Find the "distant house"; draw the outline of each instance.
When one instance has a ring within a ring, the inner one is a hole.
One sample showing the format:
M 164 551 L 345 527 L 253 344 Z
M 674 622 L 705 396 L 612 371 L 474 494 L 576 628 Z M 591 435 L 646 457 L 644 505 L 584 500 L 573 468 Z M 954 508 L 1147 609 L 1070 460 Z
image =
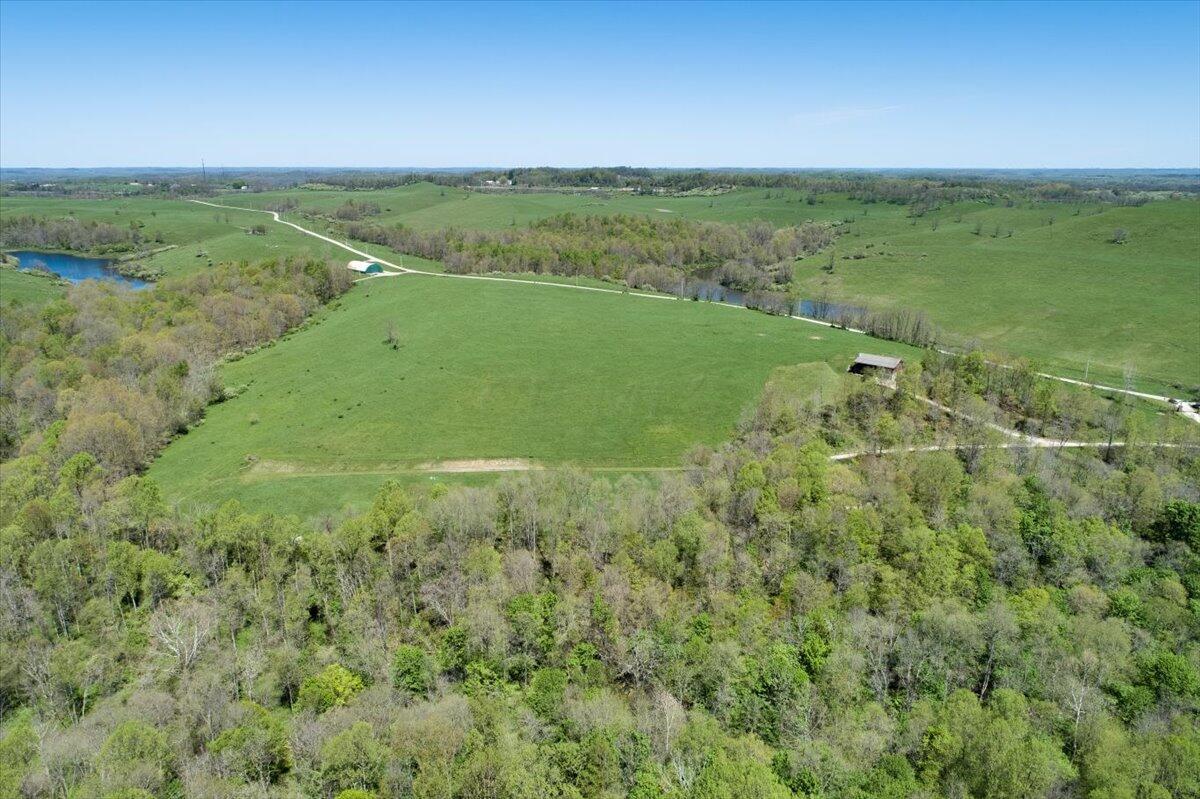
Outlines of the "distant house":
M 874 376 L 887 385 L 894 387 L 896 383 L 896 376 L 903 367 L 903 362 L 901 358 L 864 353 L 859 353 L 848 369 L 849 373 Z
M 357 272 L 367 274 L 378 274 L 384 272 L 381 265 L 372 261 L 366 261 L 352 260 L 347 265 L 348 269 Z

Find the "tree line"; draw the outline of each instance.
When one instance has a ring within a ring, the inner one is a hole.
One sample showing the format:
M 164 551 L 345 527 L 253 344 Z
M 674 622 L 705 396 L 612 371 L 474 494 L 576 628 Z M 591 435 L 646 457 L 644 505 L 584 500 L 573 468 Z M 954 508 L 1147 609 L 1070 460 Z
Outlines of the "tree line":
M 452 273 L 523 272 L 617 279 L 636 286 L 654 282 L 656 289 L 675 284 L 686 275 L 710 268 L 717 280 L 745 287 L 791 280 L 790 266 L 784 262 L 819 251 L 834 240 L 835 228 L 815 221 L 776 229 L 764 222 L 741 225 L 628 215 L 595 216 L 567 213 L 534 222 L 526 227 L 494 231 L 469 231 L 452 228 L 422 232 L 400 225 L 388 227 L 366 223 L 346 223 L 347 236 L 441 262 Z
M 1013 197 L 1070 201 L 1085 199 L 1123 203 L 1150 192 L 1200 193 L 1200 181 L 1194 171 L 1150 171 L 1119 174 L 1081 170 L 798 170 L 759 170 L 665 169 L 617 166 L 572 169 L 543 167 L 496 169 L 470 171 L 394 172 L 351 171 L 322 173 L 317 179 L 320 186 L 359 190 L 376 190 L 423 182 L 468 189 L 492 181 L 511 186 L 511 190 L 599 190 L 668 194 L 743 188 L 793 190 L 809 195 L 838 194 L 868 202 L 932 204 L 965 200 L 998 201 Z
M 56 218 L 46 218 L 29 215 L 0 215 L 0 248 L 29 248 L 106 254 L 136 251 L 143 243 L 151 241 L 161 243 L 163 238 L 161 233 L 146 235 L 141 231 L 145 224 L 133 219 L 126 226 L 97 221 L 83 221 L 71 216 Z
M 689 299 L 728 301 L 727 288 L 743 292 L 742 302 L 749 308 L 777 315 L 799 315 L 801 299 L 791 288 L 794 259 L 817 253 L 834 242 L 841 226 L 807 221 L 795 226 L 776 228 L 763 221 L 740 225 L 619 214 L 599 216 L 565 213 L 521 227 L 495 231 L 471 231 L 452 228 L 421 232 L 400 224 L 389 226 L 353 221 L 342 226 L 346 236 L 443 263 L 448 273 L 465 274 L 504 272 L 582 276 L 619 281 L 632 288 L 658 291 Z M 938 343 L 940 332 L 922 311 L 911 309 L 873 309 L 830 302 L 826 299 L 806 304 L 804 314 L 864 331 L 878 337 L 926 347 Z M 361 204 L 350 204 L 355 213 Z
M 345 291 L 351 284 L 345 270 L 317 260 L 287 259 L 257 263 L 225 264 L 190 276 L 165 280 L 146 290 L 136 292 L 110 283 L 91 281 L 73 286 L 66 296 L 40 308 L 6 307 L 0 325 L 0 457 L 29 454 L 48 446 L 67 453 L 88 453 L 113 481 L 140 469 L 167 438 L 196 421 L 209 403 L 222 395 L 214 367 L 219 358 L 267 343 L 300 324 L 321 305 Z

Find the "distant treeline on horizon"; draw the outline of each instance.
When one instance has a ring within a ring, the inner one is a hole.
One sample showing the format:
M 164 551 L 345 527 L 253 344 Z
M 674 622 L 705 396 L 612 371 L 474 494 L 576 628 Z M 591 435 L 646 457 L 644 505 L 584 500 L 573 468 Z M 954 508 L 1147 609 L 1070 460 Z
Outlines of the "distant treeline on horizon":
M 564 189 L 578 188 L 649 192 L 679 192 L 721 187 L 779 188 L 821 193 L 879 194 L 878 200 L 892 201 L 911 196 L 913 189 L 1037 190 L 1049 186 L 1057 187 L 1051 194 L 1075 195 L 1077 191 L 1104 189 L 1118 194 L 1136 192 L 1175 192 L 1200 193 L 1200 169 L 1128 169 L 860 168 L 826 169 L 788 168 L 661 168 L 614 166 L 579 168 L 535 167 L 503 168 L 461 167 L 429 168 L 405 167 L 371 168 L 309 167 L 210 167 L 0 168 L 0 183 L 5 191 L 102 191 L 121 181 L 145 193 L 146 188 L 173 193 L 204 193 L 245 187 L 250 190 L 281 189 L 314 183 L 346 189 L 384 189 L 422 181 L 462 188 Z

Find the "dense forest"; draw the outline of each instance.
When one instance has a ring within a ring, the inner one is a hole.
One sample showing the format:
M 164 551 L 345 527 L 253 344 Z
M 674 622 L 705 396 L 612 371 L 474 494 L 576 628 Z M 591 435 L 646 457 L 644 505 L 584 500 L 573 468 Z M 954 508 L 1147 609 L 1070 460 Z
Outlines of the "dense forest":
M 172 511 L 151 480 L 116 470 L 49 429 L 6 466 L 0 500 L 0 796 L 153 797 L 523 797 L 721 799 L 740 797 L 1183 797 L 1200 795 L 1200 458 L 1122 406 L 1042 384 L 1028 371 L 932 354 L 906 371 L 898 392 L 849 376 L 819 392 L 786 374 L 771 382 L 731 443 L 690 453 L 681 473 L 653 484 L 626 478 L 615 483 L 570 470 L 505 476 L 490 488 L 384 486 L 368 513 L 313 526 L 230 504 L 190 518 Z M 989 419 L 1065 436 L 1108 429 L 1127 446 L 1050 450 L 997 449 Z M 962 448 L 873 457 L 881 448 L 950 442 Z M 68 351 L 89 334 L 79 326 L 58 341 Z M 869 453 L 837 462 L 831 452 Z

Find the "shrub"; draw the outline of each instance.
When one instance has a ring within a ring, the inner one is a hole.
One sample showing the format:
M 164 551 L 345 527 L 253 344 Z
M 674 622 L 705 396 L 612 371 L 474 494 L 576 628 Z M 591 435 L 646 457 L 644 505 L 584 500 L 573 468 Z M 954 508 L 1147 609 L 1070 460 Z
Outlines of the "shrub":
M 370 791 L 356 788 L 352 788 L 341 791 L 334 799 L 376 799 L 376 794 Z

